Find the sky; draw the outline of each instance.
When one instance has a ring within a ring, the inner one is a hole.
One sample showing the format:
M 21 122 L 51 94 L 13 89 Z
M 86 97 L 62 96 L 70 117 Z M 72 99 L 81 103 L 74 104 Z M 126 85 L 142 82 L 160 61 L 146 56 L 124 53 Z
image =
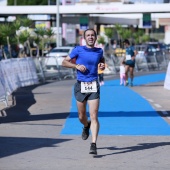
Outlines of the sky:
M 5 0 L 0 0 L 0 5 L 6 5 L 7 1 Z

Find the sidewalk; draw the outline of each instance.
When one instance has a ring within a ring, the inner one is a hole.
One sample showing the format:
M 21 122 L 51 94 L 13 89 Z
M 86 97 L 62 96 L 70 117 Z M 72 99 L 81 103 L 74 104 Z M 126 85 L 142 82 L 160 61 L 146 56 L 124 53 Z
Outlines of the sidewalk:
M 17 91 L 14 95 L 16 103 L 15 106 L 8 108 L 6 111 L 7 116 L 4 117 L 0 116 L 0 165 L 0 170 L 57 170 L 68 170 L 84 170 L 91 169 L 95 170 L 99 169 L 132 170 L 160 170 L 169 169 L 170 163 L 169 159 L 170 155 L 170 136 L 112 136 L 100 135 L 98 139 L 98 155 L 94 158 L 88 154 L 91 140 L 91 135 L 87 141 L 82 141 L 81 136 L 75 135 L 61 135 L 60 133 L 65 123 L 66 118 L 69 114 L 71 104 L 72 86 L 75 80 L 66 80 L 64 81 L 59 81 L 51 82 L 41 85 L 22 88 Z M 133 90 L 146 98 L 156 110 L 160 111 L 163 110 L 167 111 L 170 117 L 170 91 L 163 89 L 163 82 L 158 82 L 147 85 L 135 86 L 134 85 Z M 169 118 L 164 116 L 165 120 L 169 123 Z M 111 79 L 114 78 L 110 76 L 105 79 Z

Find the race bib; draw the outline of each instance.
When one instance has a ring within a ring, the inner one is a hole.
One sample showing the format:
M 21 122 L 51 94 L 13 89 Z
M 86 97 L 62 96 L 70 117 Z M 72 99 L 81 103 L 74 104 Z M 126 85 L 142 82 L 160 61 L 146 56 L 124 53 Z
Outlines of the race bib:
M 97 85 L 96 81 L 92 81 L 94 82 L 81 82 L 81 93 L 86 93 L 97 92 Z
M 131 60 L 131 55 L 126 55 L 126 60 Z

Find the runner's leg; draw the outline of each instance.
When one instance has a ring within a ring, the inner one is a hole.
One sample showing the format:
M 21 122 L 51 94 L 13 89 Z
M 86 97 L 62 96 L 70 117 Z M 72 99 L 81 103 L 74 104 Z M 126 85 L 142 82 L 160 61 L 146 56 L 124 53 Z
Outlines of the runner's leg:
M 126 76 L 127 75 L 123 74 L 123 81 L 124 87 L 126 84 Z
M 128 85 L 128 77 L 129 65 L 126 65 L 125 68 L 126 81 L 126 85 Z
M 99 105 L 99 99 L 96 99 L 92 100 L 88 100 L 89 107 L 89 111 L 91 120 L 91 127 L 92 139 L 92 143 L 96 143 L 98 135 L 99 129 L 98 113 Z
M 120 74 L 120 85 L 124 84 L 123 83 L 123 76 L 124 75 Z
M 131 83 L 133 86 L 134 73 L 134 67 L 130 67 L 130 73 Z
M 77 101 L 77 105 L 79 118 L 80 122 L 86 127 L 88 126 L 88 119 L 86 113 L 86 105 L 87 101 L 85 101 L 81 102 Z

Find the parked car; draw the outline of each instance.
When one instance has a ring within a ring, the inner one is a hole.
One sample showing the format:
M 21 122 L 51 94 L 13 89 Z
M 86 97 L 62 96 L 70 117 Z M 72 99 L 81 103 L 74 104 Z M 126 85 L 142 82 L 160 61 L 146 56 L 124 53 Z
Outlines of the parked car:
M 64 46 L 60 47 L 56 47 L 51 50 L 50 51 L 46 56 L 47 56 L 50 57 L 48 56 L 57 57 L 62 57 L 67 55 L 71 52 L 74 47 L 67 46 Z
M 135 45 L 134 48 L 137 52 L 136 58 L 144 58 L 145 57 L 144 52 L 145 54 L 146 45 Z
M 150 45 L 149 45 L 147 46 L 146 47 L 146 48 L 144 52 L 144 53 L 146 57 L 153 56 L 155 55 L 157 50 L 154 46 Z
M 161 54 L 165 54 L 164 53 L 166 49 L 166 45 L 162 43 L 158 42 L 148 42 L 147 45 L 148 47 L 152 46 L 152 48 L 156 50 L 153 50 L 157 53 Z
M 165 47 L 167 52 L 170 52 L 170 44 L 167 44 Z
M 158 68 L 163 61 L 164 59 L 165 49 L 163 44 L 159 43 L 151 43 L 149 44 L 148 44 L 145 50 L 145 53 L 144 53 L 149 67 L 153 69 Z
M 74 47 L 68 46 L 61 46 L 63 47 L 59 47 L 53 48 L 47 55 L 46 53 L 45 65 L 49 67 L 51 66 L 62 65 L 62 62 L 66 56 L 70 54 L 70 53 Z

